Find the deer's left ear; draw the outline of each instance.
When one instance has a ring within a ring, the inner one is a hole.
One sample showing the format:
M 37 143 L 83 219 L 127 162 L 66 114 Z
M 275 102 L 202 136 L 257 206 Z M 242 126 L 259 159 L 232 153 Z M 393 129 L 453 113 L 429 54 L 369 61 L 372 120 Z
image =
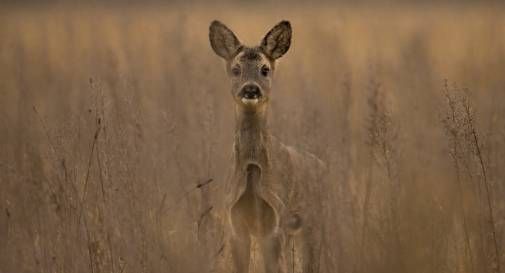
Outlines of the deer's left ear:
M 263 39 L 260 46 L 264 53 L 268 56 L 273 60 L 277 59 L 284 55 L 288 50 L 290 46 L 291 42 L 292 30 L 289 21 L 281 21 L 269 31 Z

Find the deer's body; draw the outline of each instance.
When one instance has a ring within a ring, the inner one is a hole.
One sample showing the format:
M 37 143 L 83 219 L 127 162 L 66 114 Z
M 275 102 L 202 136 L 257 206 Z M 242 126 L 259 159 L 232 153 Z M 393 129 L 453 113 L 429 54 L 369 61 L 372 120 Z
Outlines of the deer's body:
M 283 144 L 269 134 L 266 118 L 271 82 L 271 75 L 276 59 L 283 55 L 290 46 L 291 28 L 288 22 L 282 22 L 272 29 L 263 40 L 261 46 L 253 48 L 244 47 L 227 27 L 215 20 L 210 27 L 211 44 L 216 53 L 227 60 L 227 69 L 232 79 L 232 94 L 235 100 L 236 126 L 232 168 L 232 173 L 224 189 L 226 197 L 219 213 L 224 220 L 226 240 L 225 251 L 231 254 L 231 273 L 249 273 L 253 239 L 257 244 L 264 273 L 279 273 L 296 264 L 297 272 L 316 272 L 318 265 L 317 259 L 320 251 L 322 228 L 320 219 L 322 215 L 321 180 L 325 168 L 323 163 L 313 155 L 298 152 L 294 149 Z M 222 267 L 218 272 L 226 272 Z

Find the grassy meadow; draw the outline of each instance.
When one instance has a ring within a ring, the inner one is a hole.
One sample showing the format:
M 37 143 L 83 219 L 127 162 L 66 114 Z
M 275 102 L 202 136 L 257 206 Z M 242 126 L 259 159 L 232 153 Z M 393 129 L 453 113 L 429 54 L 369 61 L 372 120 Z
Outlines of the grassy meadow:
M 328 163 L 330 172 L 324 249 L 320 260 L 323 273 L 505 273 L 505 41 L 505 7 L 497 5 L 337 5 L 333 4 L 291 5 L 283 2 L 264 4 L 220 4 L 72 6 L 62 5 L 9 6 L 0 10 L 0 273 L 106 272 L 115 273 L 146 272 L 197 273 L 209 271 L 218 251 L 206 237 L 205 222 L 214 202 L 224 197 L 218 194 L 229 167 L 234 131 L 234 107 L 222 60 L 213 53 L 208 40 L 208 25 L 216 18 L 228 25 L 245 44 L 255 45 L 274 24 L 285 18 L 293 25 L 293 43 L 288 53 L 281 59 L 276 70 L 269 117 L 270 130 L 285 143 L 313 153 Z

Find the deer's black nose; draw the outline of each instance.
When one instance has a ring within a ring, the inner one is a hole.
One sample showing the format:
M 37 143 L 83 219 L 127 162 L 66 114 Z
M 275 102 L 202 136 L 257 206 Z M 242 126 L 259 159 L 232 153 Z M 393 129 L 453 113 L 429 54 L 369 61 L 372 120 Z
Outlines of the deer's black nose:
M 242 88 L 241 93 L 242 97 L 248 99 L 255 99 L 261 97 L 261 92 L 259 87 L 255 84 L 247 84 Z

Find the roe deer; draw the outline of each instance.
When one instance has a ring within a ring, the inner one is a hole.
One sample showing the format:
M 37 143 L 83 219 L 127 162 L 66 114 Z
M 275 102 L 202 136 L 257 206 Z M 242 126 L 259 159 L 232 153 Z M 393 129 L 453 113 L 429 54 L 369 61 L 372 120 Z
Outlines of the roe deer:
M 251 260 L 252 242 L 257 243 L 262 272 L 269 273 L 287 272 L 288 266 L 297 272 L 319 272 L 319 255 L 321 245 L 323 208 L 321 193 L 323 188 L 322 177 L 326 169 L 321 161 L 311 154 L 299 152 L 281 143 L 274 137 L 269 134 L 266 119 L 271 90 L 271 84 L 276 60 L 285 54 L 290 47 L 292 30 L 289 21 L 281 21 L 267 33 L 259 46 L 249 47 L 242 45 L 232 31 L 219 21 L 212 21 L 209 36 L 211 45 L 216 54 L 225 59 L 227 72 L 232 84 L 232 94 L 235 106 L 236 124 L 232 171 L 230 178 L 225 187 L 226 196 L 221 209 L 218 213 L 223 220 L 226 238 L 221 266 L 226 267 L 218 270 L 219 273 L 226 272 L 248 273 Z

